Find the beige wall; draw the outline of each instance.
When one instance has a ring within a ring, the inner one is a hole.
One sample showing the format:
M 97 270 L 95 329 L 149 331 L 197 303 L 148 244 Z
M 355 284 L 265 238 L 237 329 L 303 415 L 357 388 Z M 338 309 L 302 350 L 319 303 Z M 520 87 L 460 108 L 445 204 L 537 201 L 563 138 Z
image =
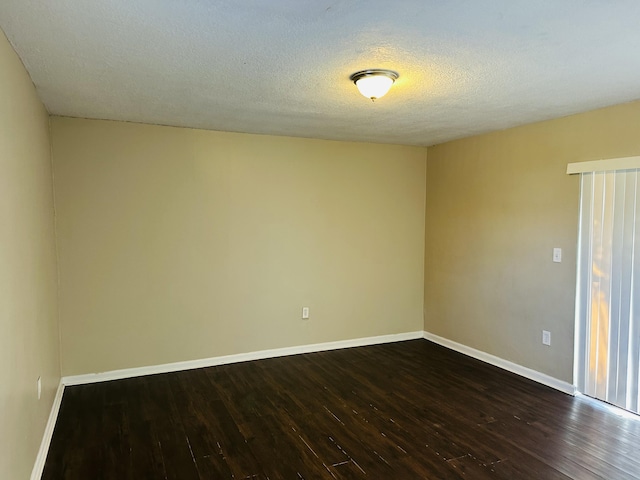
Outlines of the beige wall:
M 62 365 L 64 375 L 106 371 L 282 347 L 422 330 L 426 148 L 365 144 L 215 132 L 115 122 L 51 118 L 59 244 Z M 311 308 L 311 320 L 300 320 L 303 305 Z
M 576 252 L 579 192 L 579 177 L 565 175 L 567 162 L 640 155 L 640 101 L 438 145 L 428 149 L 425 260 L 425 330 L 463 344 L 545 373 L 572 383 Z M 540 343 L 543 328 L 552 331 L 552 345 L 548 348 Z M 563 248 L 562 264 L 552 263 L 552 247 Z
M 43 434 L 60 376 L 58 340 L 56 286 L 56 266 L 53 199 L 47 113 L 37 97 L 31 80 L 2 32 L 0 31 L 0 350 L 0 479 L 29 479 Z M 42 398 L 38 401 L 36 384 L 38 376 L 42 376 L 43 388 Z

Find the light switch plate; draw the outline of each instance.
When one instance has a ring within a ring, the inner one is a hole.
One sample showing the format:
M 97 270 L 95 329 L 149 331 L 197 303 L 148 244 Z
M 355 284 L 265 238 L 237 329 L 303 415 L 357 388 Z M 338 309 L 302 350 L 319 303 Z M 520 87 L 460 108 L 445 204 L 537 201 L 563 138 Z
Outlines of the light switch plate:
M 557 263 L 561 263 L 562 259 L 562 249 L 557 247 L 553 249 L 553 262 Z

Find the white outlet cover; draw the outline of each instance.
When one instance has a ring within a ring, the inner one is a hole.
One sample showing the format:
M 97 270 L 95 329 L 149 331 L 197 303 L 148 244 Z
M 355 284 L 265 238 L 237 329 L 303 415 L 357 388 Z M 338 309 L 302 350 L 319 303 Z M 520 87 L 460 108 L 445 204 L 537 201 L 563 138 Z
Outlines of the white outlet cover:
M 545 345 L 550 346 L 551 342 L 551 335 L 550 331 L 543 330 L 542 333 L 542 343 Z

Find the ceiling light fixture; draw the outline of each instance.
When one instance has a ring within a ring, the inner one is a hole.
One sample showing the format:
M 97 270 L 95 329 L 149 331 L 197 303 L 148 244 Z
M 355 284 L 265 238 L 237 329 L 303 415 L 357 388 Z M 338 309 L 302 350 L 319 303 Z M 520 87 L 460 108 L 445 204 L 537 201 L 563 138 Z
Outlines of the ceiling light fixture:
M 393 84 L 395 80 L 399 77 L 398 73 L 390 70 L 376 69 L 370 69 L 353 73 L 350 77 L 362 95 L 374 101 L 387 93 Z

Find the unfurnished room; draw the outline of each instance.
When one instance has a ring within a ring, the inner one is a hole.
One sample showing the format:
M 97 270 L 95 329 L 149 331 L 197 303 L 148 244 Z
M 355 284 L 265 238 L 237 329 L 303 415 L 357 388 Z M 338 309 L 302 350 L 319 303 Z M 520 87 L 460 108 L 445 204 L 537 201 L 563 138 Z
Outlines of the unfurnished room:
M 640 480 L 640 61 L 640 1 L 516 1 L 206 0 L 1 0 L 0 15 L 0 480 L 400 479 Z

